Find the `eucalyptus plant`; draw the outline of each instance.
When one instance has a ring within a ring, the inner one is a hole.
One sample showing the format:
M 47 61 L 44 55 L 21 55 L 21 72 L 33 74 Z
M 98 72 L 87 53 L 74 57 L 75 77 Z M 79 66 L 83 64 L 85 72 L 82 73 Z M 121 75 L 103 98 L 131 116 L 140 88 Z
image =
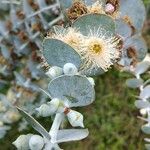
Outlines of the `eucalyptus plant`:
M 28 150 L 28 149 L 35 150 L 47 150 L 60 149 L 58 143 L 80 140 L 87 137 L 89 132 L 84 126 L 83 115 L 79 112 L 75 110 L 75 108 L 89 105 L 94 101 L 95 97 L 94 84 L 95 86 L 94 79 L 90 76 L 96 76 L 104 73 L 114 66 L 122 71 L 126 71 L 131 72 L 137 78 L 130 79 L 126 82 L 129 87 L 138 87 L 141 92 L 138 101 L 135 102 L 137 107 L 149 114 L 149 105 L 148 98 L 150 97 L 149 93 L 150 89 L 148 84 L 149 80 L 145 82 L 142 80 L 140 75 L 149 69 L 150 61 L 142 62 L 147 54 L 147 47 L 142 37 L 141 33 L 146 15 L 145 8 L 141 0 L 99 0 L 95 1 L 89 0 L 84 1 L 80 0 L 75 1 L 71 0 L 60 0 L 59 3 L 60 9 L 63 16 L 63 20 L 60 24 L 54 25 L 48 33 L 43 42 L 43 47 L 41 51 L 43 55 L 43 65 L 48 67 L 46 74 L 50 79 L 47 90 L 40 89 L 48 97 L 49 101 L 44 103 L 39 107 L 36 110 L 40 116 L 45 117 L 53 116 L 54 118 L 52 125 L 49 132 L 28 113 L 17 105 L 18 110 L 26 120 L 38 133 L 37 135 L 29 134 L 19 136 L 13 144 L 19 149 Z M 62 129 L 62 123 L 67 119 L 72 127 L 78 127 L 78 129 Z M 149 131 L 149 119 L 145 119 L 148 123 L 142 127 L 142 130 L 147 132 Z M 24 82 L 23 85 L 25 86 L 29 85 Z M 145 146 L 149 149 L 149 144 Z M 134 3 L 134 7 L 130 4 Z
M 53 25 L 62 20 L 62 16 L 59 10 L 59 5 L 58 1 L 52 0 L 15 0 L 2 0 L 0 3 L 0 12 L 1 10 L 0 19 L 1 17 L 0 24 L 0 125 L 0 138 L 2 138 L 6 132 L 11 127 L 7 125 L 13 123 L 20 119 L 20 114 L 15 110 L 13 105 L 16 104 L 28 110 L 32 115 L 35 111 L 35 108 L 41 105 L 45 100 L 45 96 L 40 94 L 39 85 L 44 85 L 44 81 L 46 83 L 47 78 L 43 79 L 45 75 L 42 68 L 42 65 L 38 64 L 42 61 L 41 59 L 39 50 L 41 49 L 42 45 L 42 37 L 49 29 Z M 27 125 L 24 121 L 20 123 L 20 129 L 24 129 Z

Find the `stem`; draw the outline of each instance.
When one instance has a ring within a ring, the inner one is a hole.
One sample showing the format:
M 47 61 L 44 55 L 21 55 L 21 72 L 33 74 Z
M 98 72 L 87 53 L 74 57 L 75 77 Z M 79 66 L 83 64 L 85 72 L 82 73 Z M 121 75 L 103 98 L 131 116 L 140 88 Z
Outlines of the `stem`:
M 62 121 L 64 117 L 65 116 L 61 113 L 57 113 L 55 117 L 51 128 L 49 132 L 49 133 L 51 137 L 51 143 L 56 143 L 57 141 L 57 134 Z

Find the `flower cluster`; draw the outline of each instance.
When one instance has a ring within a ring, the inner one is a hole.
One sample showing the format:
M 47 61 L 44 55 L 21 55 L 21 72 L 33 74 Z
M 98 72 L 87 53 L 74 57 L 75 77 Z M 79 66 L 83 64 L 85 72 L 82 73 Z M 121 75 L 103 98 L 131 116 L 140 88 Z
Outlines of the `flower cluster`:
M 118 48 L 119 43 L 119 39 L 117 37 L 113 37 L 113 36 L 108 37 L 103 34 L 103 32 L 107 32 L 108 31 L 104 31 L 102 32 L 103 29 L 99 28 L 98 30 L 94 31 L 92 31 L 89 27 L 89 34 L 86 36 L 79 32 L 77 29 L 73 28 L 69 28 L 67 29 L 63 29 L 62 33 L 57 32 L 57 29 L 55 33 L 55 34 L 47 36 L 48 39 L 52 38 L 60 40 L 74 48 L 80 55 L 82 60 L 86 62 L 85 63 L 81 68 L 85 69 L 92 68 L 101 68 L 105 71 L 107 71 L 114 62 L 119 58 L 120 54 L 120 52 Z

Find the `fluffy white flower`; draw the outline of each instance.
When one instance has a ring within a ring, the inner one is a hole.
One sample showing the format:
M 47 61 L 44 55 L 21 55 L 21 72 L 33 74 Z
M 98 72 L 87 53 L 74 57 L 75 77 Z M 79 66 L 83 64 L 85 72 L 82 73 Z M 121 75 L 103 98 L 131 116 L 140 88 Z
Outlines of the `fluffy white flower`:
M 51 36 L 51 38 L 55 38 L 60 40 L 66 43 L 72 47 L 78 52 L 82 59 L 84 63 L 82 67 L 83 71 L 85 69 L 97 68 L 101 68 L 105 71 L 107 71 L 110 67 L 119 57 L 120 53 L 117 47 L 119 43 L 119 39 L 113 36 L 106 36 L 106 34 L 103 34 L 108 32 L 103 29 L 104 28 L 99 28 L 99 29 L 92 31 L 93 30 L 89 29 L 89 35 L 87 36 L 82 35 L 78 30 L 71 27 L 64 31 L 66 33 L 60 32 L 62 33 L 56 32 L 55 35 Z
M 100 28 L 95 32 L 94 33 L 91 29 L 90 32 L 90 34 L 86 37 L 84 39 L 82 44 L 82 48 L 78 50 L 80 52 L 82 56 L 85 61 L 84 69 L 85 68 L 101 68 L 105 71 L 107 71 L 110 67 L 119 57 L 120 53 L 117 47 L 119 43 L 119 41 L 116 37 L 110 36 L 109 37 L 104 34 L 103 35 L 104 31 L 104 30 Z M 103 32 L 101 32 L 102 30 Z
M 52 38 L 60 40 L 66 43 L 75 49 L 79 49 L 82 41 L 83 40 L 83 36 L 77 29 L 69 27 L 68 29 L 65 29 L 62 31 L 61 32 L 57 30 L 55 30 L 55 34 L 49 36 L 46 38 Z

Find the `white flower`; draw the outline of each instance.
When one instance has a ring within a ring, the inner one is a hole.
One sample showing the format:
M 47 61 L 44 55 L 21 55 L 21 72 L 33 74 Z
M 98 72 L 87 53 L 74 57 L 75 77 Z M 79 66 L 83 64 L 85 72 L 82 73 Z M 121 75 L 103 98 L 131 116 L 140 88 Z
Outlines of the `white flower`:
M 105 29 L 99 27 L 99 29 L 92 31 L 93 30 L 89 29 L 89 35 L 87 36 L 82 35 L 80 32 L 75 29 L 70 27 L 66 30 L 64 29 L 65 34 L 61 33 L 57 33 L 58 31 L 54 34 L 56 35 L 51 36 L 51 38 L 55 38 L 60 40 L 74 48 L 74 50 L 76 50 L 81 57 L 84 63 L 81 69 L 86 70 L 86 69 L 97 68 L 101 68 L 105 71 L 107 71 L 114 62 L 119 58 L 120 54 L 119 49 L 118 51 L 117 47 L 119 43 L 119 39 L 113 36 L 106 36 L 106 34 L 103 34 L 108 32 L 104 30 Z
M 101 68 L 105 71 L 107 71 L 110 67 L 119 57 L 120 53 L 118 49 L 117 48 L 118 43 L 119 45 L 119 40 L 115 37 L 111 36 L 109 37 L 102 33 L 104 33 L 104 29 L 99 28 L 96 32 L 94 32 L 90 30 L 90 34 L 83 40 L 82 47 L 83 48 L 79 49 L 79 53 L 81 53 L 83 61 L 84 60 L 85 60 L 85 64 L 83 68 Z M 102 30 L 103 30 L 103 32 L 101 32 Z
M 60 32 L 56 30 L 55 32 L 56 33 L 47 37 L 48 38 L 52 38 L 60 40 L 71 46 L 71 47 L 75 49 L 79 49 L 80 48 L 80 44 L 83 38 L 83 36 L 77 29 L 69 27 L 70 28 L 65 29 L 61 32 Z

